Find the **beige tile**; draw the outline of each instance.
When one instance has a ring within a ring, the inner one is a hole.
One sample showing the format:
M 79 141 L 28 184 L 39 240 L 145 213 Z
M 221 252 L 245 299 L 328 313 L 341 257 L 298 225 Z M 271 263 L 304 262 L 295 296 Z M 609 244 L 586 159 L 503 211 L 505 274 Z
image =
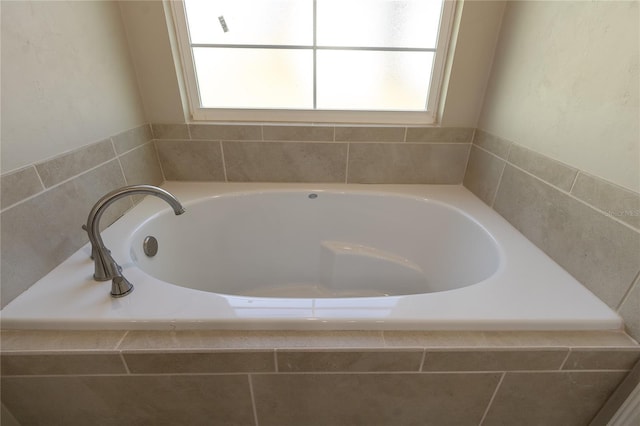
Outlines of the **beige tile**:
M 619 223 L 550 186 L 508 165 L 506 166 L 494 206 L 494 208 L 535 244 L 539 247 L 607 304 L 615 309 L 623 298 L 640 268 L 640 233 L 631 231 L 625 226 Z
M 187 124 L 153 124 L 151 125 L 153 137 L 156 139 L 189 139 L 190 137 L 188 126 Z
M 405 127 L 391 127 L 357 126 L 353 127 L 349 126 L 337 126 L 335 129 L 335 141 L 356 142 L 403 142 L 405 135 Z
M 134 128 L 130 129 L 112 137 L 117 154 L 121 154 L 146 143 L 152 140 L 153 136 L 150 124 L 145 124 Z
M 406 374 L 391 373 L 387 374 L 294 374 L 254 375 L 252 379 L 259 426 L 367 425 L 423 425 L 454 426 L 478 424 L 499 379 L 499 374 Z
M 117 161 L 113 160 L 76 178 L 13 207 L 3 212 L 1 216 L 1 282 L 2 302 L 4 306 L 32 284 L 45 275 L 88 241 L 86 232 L 81 229 L 81 225 L 85 223 L 89 212 L 94 203 L 106 193 L 125 184 Z M 125 201 L 114 205 L 105 213 L 103 223 L 108 224 L 131 206 L 130 201 Z
M 592 348 L 587 348 L 583 349 L 572 349 L 570 354 L 562 369 L 564 370 L 630 370 L 640 358 L 640 348 L 614 349 Z
M 119 157 L 128 185 L 141 184 L 160 185 L 164 180 L 162 172 L 159 163 L 155 147 L 153 143 L 148 143 Z
M 509 141 L 484 131 L 480 129 L 476 129 L 474 137 L 473 143 L 489 151 L 503 159 L 507 159 L 512 144 L 513 143 Z
M 615 372 L 541 372 L 537 373 L 507 373 L 497 392 L 482 426 L 505 425 L 586 426 L 624 377 L 625 373 Z
M 262 131 L 260 125 L 238 125 L 196 124 L 190 124 L 189 127 L 192 139 L 225 140 L 254 140 L 252 141 L 262 140 Z
M 155 142 L 164 175 L 167 180 L 198 181 L 225 181 L 220 142 L 214 141 L 195 141 L 187 140 L 181 141 L 157 140 Z
M 410 127 L 407 129 L 406 142 L 437 142 L 460 143 L 468 143 L 472 142 L 474 132 L 474 128 L 444 127 Z
M 638 308 L 640 305 L 640 275 L 636 280 L 627 296 L 624 300 L 619 309 L 618 312 L 622 317 L 625 324 L 625 328 L 631 337 L 640 342 L 640 309 Z
M 116 157 L 110 140 L 105 140 L 62 155 L 38 164 L 35 166 L 44 184 L 47 188 L 86 171 L 91 168 L 99 165 Z
M 424 350 L 394 350 L 376 351 L 330 350 L 301 351 L 297 350 L 277 350 L 278 372 L 319 372 L 323 371 L 336 372 L 348 372 L 419 371 Z
M 401 144 L 389 143 L 351 143 L 349 149 L 348 183 L 413 184 L 458 184 L 462 182 L 470 146 L 469 144 L 437 144 L 405 143 Z
M 69 375 L 73 374 L 77 375 L 84 374 L 125 374 L 126 370 L 121 358 L 118 354 L 32 354 L 11 355 L 4 353 L 1 358 L 1 372 L 2 376 L 20 375 Z
M 367 348 L 383 347 L 382 334 L 378 331 L 235 331 L 213 330 L 184 330 L 182 331 L 130 331 L 119 347 L 124 350 L 175 349 L 259 349 L 292 348 Z
M 124 336 L 127 331 L 103 330 L 99 331 L 95 330 L 88 331 L 72 330 L 4 330 L 0 332 L 1 348 L 3 352 L 10 351 L 53 351 L 76 350 L 103 350 L 103 351 L 115 349 L 117 344 Z
M 263 128 L 263 136 L 264 140 L 281 141 L 334 141 L 334 128 L 331 126 L 285 126 L 265 125 Z
M 223 142 L 223 149 L 228 182 L 345 182 L 347 144 L 303 142 Z
M 577 169 L 571 167 L 545 156 L 522 147 L 513 143 L 508 158 L 509 162 L 553 185 L 565 191 L 569 191 L 577 175 Z
M 220 351 L 218 352 L 159 352 L 153 353 L 149 352 L 143 353 L 125 352 L 123 355 L 131 374 L 146 374 L 159 373 L 163 374 L 178 373 L 229 373 L 252 372 L 275 372 L 274 351 Z
M 472 192 L 479 198 L 487 204 L 491 206 L 493 203 L 500 179 L 505 166 L 505 161 L 474 146 L 472 146 L 463 182 L 464 186 Z
M 12 172 L 7 173 L 1 176 L 0 181 L 0 200 L 1 208 L 6 208 L 31 196 L 35 195 L 44 190 L 44 188 L 37 174 L 36 169 L 32 166 Z
M 533 349 L 511 350 L 485 350 L 461 350 L 453 351 L 449 350 L 427 351 L 422 370 L 427 371 L 503 371 L 526 370 L 559 370 L 568 353 L 568 349 Z
M 2 381 L 2 400 L 20 423 L 25 425 L 84 426 L 92 424 L 104 426 L 141 425 L 190 425 L 255 425 L 247 375 L 164 375 L 160 376 L 80 376 L 38 377 L 5 377 Z
M 638 345 L 624 333 L 616 331 L 483 331 L 384 331 L 383 333 L 386 345 L 390 347 L 454 348 L 501 348 L 524 347 L 531 348 L 538 347 L 547 348 L 551 347 L 558 348 L 590 346 L 636 347 Z
M 640 194 L 628 190 L 595 177 L 580 172 L 578 175 L 571 193 L 578 198 L 616 218 L 640 230 Z

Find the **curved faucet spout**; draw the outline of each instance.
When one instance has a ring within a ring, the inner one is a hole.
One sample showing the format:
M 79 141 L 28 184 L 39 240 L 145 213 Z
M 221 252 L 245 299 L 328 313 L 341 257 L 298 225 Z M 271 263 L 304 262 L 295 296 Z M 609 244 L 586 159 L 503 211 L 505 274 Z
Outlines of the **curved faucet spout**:
M 112 204 L 119 199 L 131 195 L 151 195 L 159 197 L 168 203 L 172 208 L 177 216 L 185 212 L 183 206 L 172 194 L 165 190 L 155 186 L 149 185 L 130 185 L 112 191 L 103 196 L 93 207 L 87 219 L 86 229 L 92 246 L 92 250 L 94 257 L 95 267 L 94 278 L 100 281 L 113 280 L 112 296 L 117 297 L 123 296 L 131 292 L 134 287 L 121 275 L 121 268 L 115 261 L 110 254 L 109 250 L 105 247 L 100 232 L 100 220 L 105 210 Z M 123 281 L 129 285 L 122 285 Z

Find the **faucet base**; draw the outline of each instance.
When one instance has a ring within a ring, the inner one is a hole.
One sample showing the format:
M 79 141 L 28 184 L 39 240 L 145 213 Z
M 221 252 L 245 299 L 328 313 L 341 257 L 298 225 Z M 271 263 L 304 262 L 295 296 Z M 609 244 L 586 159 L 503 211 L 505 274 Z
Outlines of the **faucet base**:
M 134 287 L 125 277 L 121 276 L 117 276 L 112 279 L 112 285 L 111 296 L 115 298 L 123 297 L 127 295 L 133 291 Z

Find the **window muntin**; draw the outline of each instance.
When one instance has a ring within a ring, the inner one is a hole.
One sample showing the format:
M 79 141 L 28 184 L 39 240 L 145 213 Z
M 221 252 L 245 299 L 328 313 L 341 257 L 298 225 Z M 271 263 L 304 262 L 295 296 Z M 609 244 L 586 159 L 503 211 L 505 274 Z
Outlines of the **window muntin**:
M 184 8 L 173 6 L 194 119 L 228 119 L 245 110 L 257 121 L 261 118 L 294 121 L 323 121 L 321 112 L 333 122 L 350 121 L 349 116 L 358 117 L 359 122 L 370 112 L 371 122 L 432 122 L 438 94 L 445 53 L 453 7 L 451 1 L 427 0 L 184 0 Z M 217 19 L 223 17 L 228 28 L 226 33 Z M 283 113 L 270 114 L 269 110 Z

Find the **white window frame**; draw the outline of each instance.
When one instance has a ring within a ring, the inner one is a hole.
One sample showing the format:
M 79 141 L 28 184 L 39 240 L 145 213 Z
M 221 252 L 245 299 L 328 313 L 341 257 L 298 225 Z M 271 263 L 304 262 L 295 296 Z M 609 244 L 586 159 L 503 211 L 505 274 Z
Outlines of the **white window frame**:
M 289 122 L 322 123 L 389 124 L 426 125 L 436 124 L 438 107 L 444 76 L 445 65 L 453 24 L 456 0 L 444 0 L 442 15 L 434 57 L 426 111 L 379 111 L 357 110 L 312 110 L 290 109 L 239 109 L 205 108 L 201 107 L 194 62 L 188 28 L 184 3 L 182 0 L 171 0 L 170 4 L 179 55 L 191 119 L 195 121 L 224 122 Z

